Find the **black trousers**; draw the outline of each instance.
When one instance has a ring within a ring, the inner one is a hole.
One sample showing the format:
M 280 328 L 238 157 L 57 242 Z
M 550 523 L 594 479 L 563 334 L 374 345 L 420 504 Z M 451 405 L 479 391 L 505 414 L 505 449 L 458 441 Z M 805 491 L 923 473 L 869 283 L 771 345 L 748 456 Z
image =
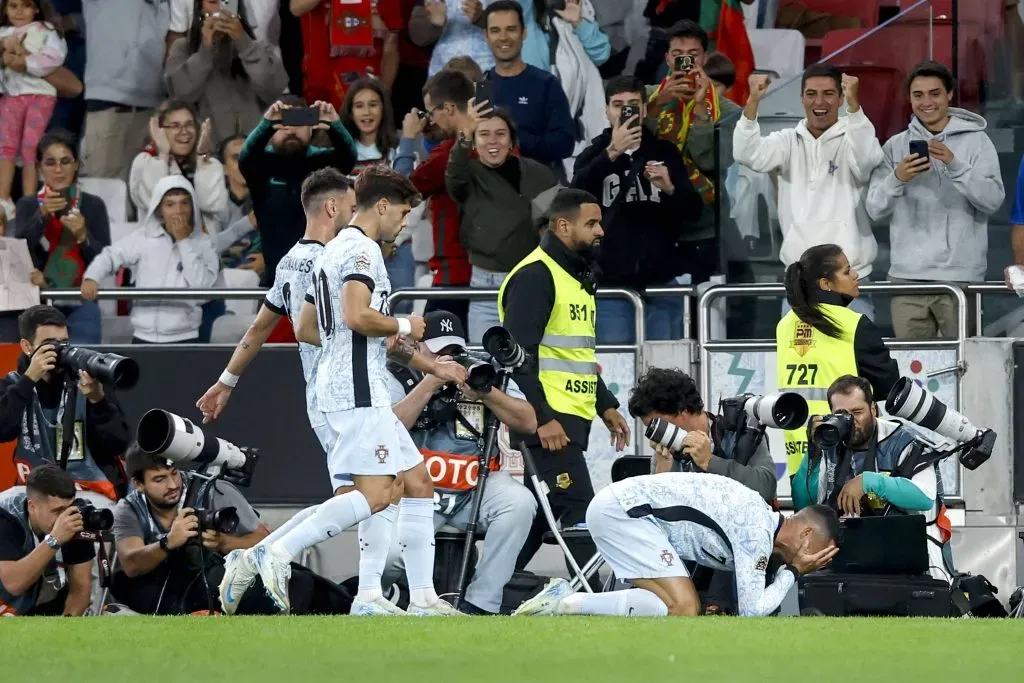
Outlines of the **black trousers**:
M 595 495 L 583 451 L 579 445 L 572 443 L 558 452 L 547 451 L 539 446 L 531 447 L 531 453 L 538 469 L 537 477 L 549 487 L 547 498 L 555 518 L 563 529 L 585 521 L 586 509 Z M 543 534 L 549 530 L 546 518 L 539 510 L 517 562 L 516 570 L 521 572 L 532 559 L 543 543 Z M 565 539 L 571 554 L 581 568 L 596 552 L 596 545 L 588 539 Z M 525 482 L 534 494 L 538 495 L 527 475 Z M 591 582 L 595 590 L 600 587 L 594 578 Z

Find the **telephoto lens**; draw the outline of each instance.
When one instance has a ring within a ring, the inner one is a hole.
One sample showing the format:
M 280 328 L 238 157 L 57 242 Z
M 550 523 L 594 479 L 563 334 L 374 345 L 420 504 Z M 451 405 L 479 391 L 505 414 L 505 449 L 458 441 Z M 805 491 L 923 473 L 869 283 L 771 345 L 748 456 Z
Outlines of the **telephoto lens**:
M 683 442 L 687 434 L 686 431 L 666 420 L 658 418 L 653 418 L 645 431 L 645 436 L 648 440 L 659 444 L 670 450 L 675 454 L 682 454 Z
M 225 534 L 232 534 L 237 530 L 240 520 L 236 507 L 226 507 L 214 510 L 199 508 L 194 509 L 194 512 L 199 521 L 200 532 L 208 530 L 213 530 Z

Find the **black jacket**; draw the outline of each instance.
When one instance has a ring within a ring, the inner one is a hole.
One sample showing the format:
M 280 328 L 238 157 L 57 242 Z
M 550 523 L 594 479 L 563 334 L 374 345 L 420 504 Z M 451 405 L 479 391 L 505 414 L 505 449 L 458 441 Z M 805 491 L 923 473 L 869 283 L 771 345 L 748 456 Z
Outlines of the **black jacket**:
M 17 210 L 12 233 L 8 236 L 26 239 L 34 266 L 40 270 L 44 270 L 49 259 L 49 251 L 41 245 L 47 220 L 41 214 L 37 198 L 34 195 L 20 198 L 17 203 Z M 79 247 L 85 266 L 88 267 L 94 258 L 107 246 L 111 244 L 110 226 L 106 206 L 100 197 L 81 191 L 79 199 L 79 209 L 86 225 L 87 239 Z
M 127 450 L 131 440 L 131 435 L 125 415 L 111 387 L 104 384 L 104 399 L 95 404 L 86 400 L 86 440 L 88 448 L 97 465 L 102 468 L 113 466 L 116 458 Z M 29 363 L 28 357 L 22 353 L 18 361 L 18 378 L 14 381 L 8 374 L 0 378 L 0 443 L 16 440 L 21 436 L 23 413 L 32 405 L 33 387 L 37 390 L 40 402 L 45 408 L 55 408 L 59 403 L 63 386 L 41 382 L 36 384 L 23 374 Z
M 874 393 L 873 400 L 884 401 L 891 389 L 901 377 L 897 363 L 893 358 L 884 343 L 879 328 L 866 316 L 861 316 L 854 337 L 854 351 L 858 374 L 870 382 Z M 819 296 L 821 303 L 846 307 L 853 300 L 830 291 L 820 291 Z
M 537 358 L 538 347 L 551 314 L 555 298 L 554 281 L 546 265 L 539 261 L 523 267 L 506 280 L 502 301 L 505 312 L 503 325 L 533 358 Z M 540 381 L 535 363 L 527 363 L 514 374 L 514 379 L 530 404 L 535 408 L 538 425 L 543 425 L 554 419 L 558 421 L 572 443 L 586 449 L 588 444 L 591 422 L 580 417 L 556 412 L 548 404 Z M 582 283 L 590 278 L 588 263 L 569 249 L 550 232 L 545 231 L 541 238 L 540 247 L 568 272 L 574 274 Z M 599 416 L 609 408 L 617 408 L 619 404 L 599 376 L 597 391 L 597 412 Z M 517 436 L 526 439 L 528 445 L 536 445 L 540 440 L 533 434 Z M 513 444 L 519 440 L 513 435 Z
M 240 169 L 248 185 L 260 233 L 265 269 L 260 286 L 268 287 L 272 285 L 277 265 L 290 248 L 302 237 L 305 231 L 306 220 L 300 197 L 302 183 L 309 174 L 322 168 L 333 167 L 346 174 L 351 172 L 356 160 L 353 141 L 341 123 L 332 124 L 326 131 L 333 148 L 308 147 L 305 154 L 285 155 L 275 153 L 267 148 L 275 132 L 272 123 L 264 119 L 249 135 L 239 156 Z
M 680 236 L 689 227 L 694 227 L 701 216 L 704 201 L 693 188 L 678 149 L 668 141 L 657 138 L 645 127 L 639 149 L 632 155 L 622 154 L 613 162 L 606 153 L 612 136 L 610 128 L 595 138 L 576 160 L 572 185 L 589 192 L 600 200 L 603 210 L 603 226 L 605 234 L 601 250 L 601 286 L 640 288 L 662 284 L 687 271 L 686 247 L 677 245 Z M 670 196 L 654 188 L 643 172 L 647 161 L 662 161 L 665 165 L 675 189 Z M 631 188 L 623 188 L 629 175 L 634 177 Z M 621 191 L 629 193 L 621 200 L 615 201 Z

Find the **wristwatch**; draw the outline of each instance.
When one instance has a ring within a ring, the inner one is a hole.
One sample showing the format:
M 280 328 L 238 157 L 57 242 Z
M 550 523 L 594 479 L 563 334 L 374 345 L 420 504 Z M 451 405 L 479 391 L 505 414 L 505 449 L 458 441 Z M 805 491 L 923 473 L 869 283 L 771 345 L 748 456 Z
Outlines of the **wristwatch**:
M 56 550 L 60 548 L 61 544 L 55 537 L 48 533 L 43 539 L 44 543 L 52 549 Z
M 161 534 L 158 538 L 158 543 L 160 548 L 166 552 L 170 552 L 168 534 Z

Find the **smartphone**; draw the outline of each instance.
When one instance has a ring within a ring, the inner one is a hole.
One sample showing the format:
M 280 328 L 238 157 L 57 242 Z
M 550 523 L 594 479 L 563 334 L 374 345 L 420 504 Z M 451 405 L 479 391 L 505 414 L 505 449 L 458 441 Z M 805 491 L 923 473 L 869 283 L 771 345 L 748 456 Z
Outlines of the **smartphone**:
M 693 55 L 679 55 L 675 57 L 674 70 L 678 72 L 690 72 L 694 67 L 695 61 Z
M 302 108 L 291 108 L 282 110 L 282 124 L 286 126 L 293 126 L 297 127 L 306 126 L 314 126 L 318 124 L 320 113 L 318 108 L 314 107 L 304 107 Z
M 629 119 L 639 115 L 639 108 L 633 105 L 623 105 L 620 112 L 620 120 L 619 118 L 620 125 L 624 124 Z M 631 124 L 629 128 L 634 128 L 639 127 L 640 123 L 639 118 Z
M 482 80 L 477 83 L 476 82 L 474 98 L 477 105 L 485 101 L 487 101 L 492 109 L 495 106 L 494 97 L 494 92 L 493 83 L 487 80 Z
M 238 16 L 239 10 L 239 0 L 221 0 L 220 5 L 222 11 L 230 14 L 234 16 Z
M 909 144 L 909 154 L 917 154 L 921 158 L 929 159 L 929 153 L 927 141 L 921 140 L 912 140 Z

